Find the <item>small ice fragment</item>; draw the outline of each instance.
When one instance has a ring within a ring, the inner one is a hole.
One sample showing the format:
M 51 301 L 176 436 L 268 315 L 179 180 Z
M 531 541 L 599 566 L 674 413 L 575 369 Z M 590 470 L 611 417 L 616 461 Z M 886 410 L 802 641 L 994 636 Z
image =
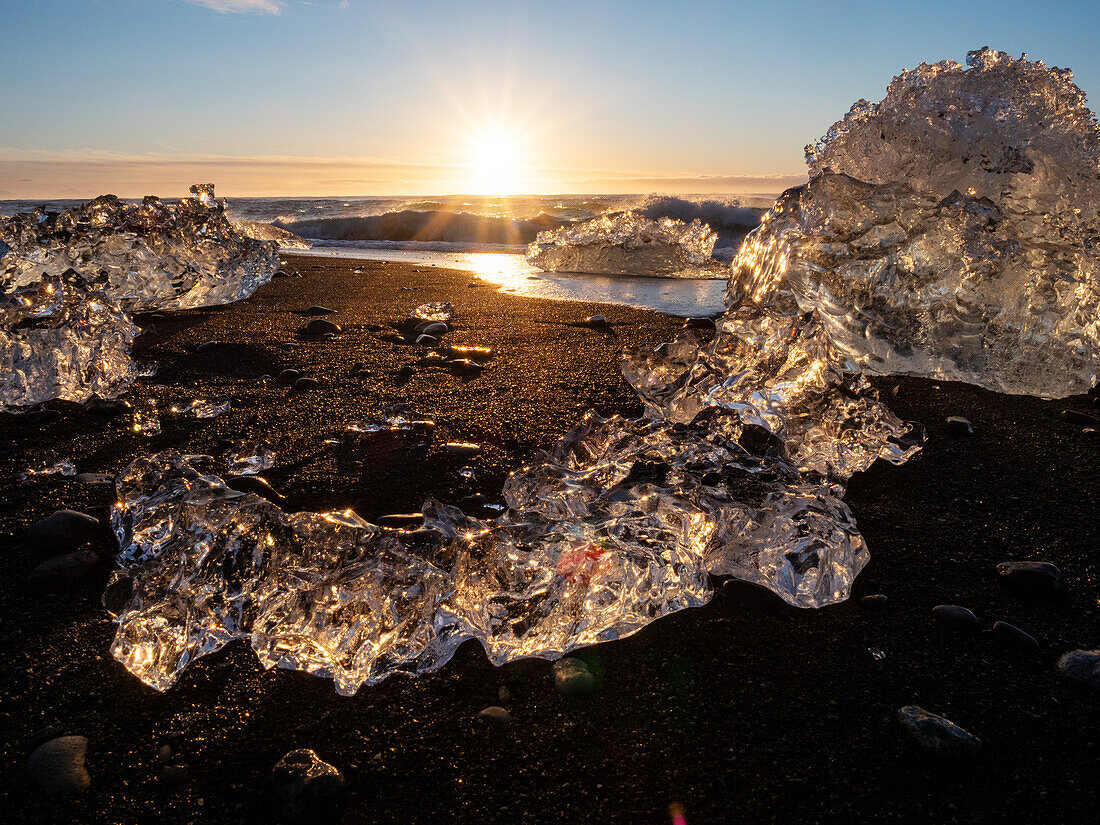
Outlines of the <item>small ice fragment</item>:
M 880 661 L 886 658 L 886 653 L 880 649 L 873 647 L 868 647 L 868 652 L 872 657 L 876 661 Z
M 58 475 L 69 477 L 76 475 L 76 467 L 74 463 L 71 459 L 64 459 L 60 460 L 48 461 L 29 468 L 20 476 L 21 480 L 25 481 L 33 477 L 48 475 Z
M 439 322 L 449 322 L 455 317 L 456 311 L 454 306 L 449 302 L 431 302 L 419 306 L 410 313 L 410 317 L 426 321 Z
M 197 399 L 192 401 L 189 407 L 189 412 L 197 418 L 204 419 L 208 419 L 216 417 L 224 413 L 229 410 L 231 406 L 231 402 L 227 400 L 221 402 L 203 399 Z
M 161 433 L 161 423 L 156 399 L 149 399 L 145 405 L 139 406 L 134 411 L 132 422 L 132 431 L 150 438 Z
M 232 449 L 227 459 L 229 472 L 234 475 L 246 475 L 255 474 L 271 468 L 275 463 L 276 453 L 264 444 L 247 441 L 238 441 Z
M 137 363 L 135 366 L 135 373 L 137 378 L 146 378 L 155 376 L 160 366 L 155 362 L 151 361 Z

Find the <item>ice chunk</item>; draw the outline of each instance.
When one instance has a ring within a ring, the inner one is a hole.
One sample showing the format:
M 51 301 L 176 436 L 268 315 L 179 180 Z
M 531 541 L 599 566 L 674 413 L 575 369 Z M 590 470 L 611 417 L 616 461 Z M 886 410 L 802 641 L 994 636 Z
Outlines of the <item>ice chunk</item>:
M 811 181 L 784 194 L 741 248 L 728 294 L 729 304 L 766 303 L 789 311 L 815 309 L 835 344 L 864 370 L 964 381 L 1002 392 L 1057 396 L 1085 392 L 1095 384 L 1100 351 L 1100 252 L 1094 240 L 1100 227 L 1100 128 L 1068 72 L 985 49 L 970 54 L 968 70 L 952 62 L 920 66 L 895 78 L 880 104 L 861 102 L 820 141 L 807 149 Z
M 663 277 L 715 277 L 726 274 L 723 266 L 711 257 L 717 238 L 716 232 L 698 219 L 688 223 L 668 218 L 653 220 L 632 212 L 604 216 L 582 223 L 540 233 L 527 250 L 528 263 L 548 271 Z
M 452 303 L 448 302 L 431 302 L 419 306 L 410 313 L 410 317 L 424 321 L 437 322 L 449 322 L 454 318 L 456 311 Z
M 39 476 L 50 475 L 60 475 L 66 477 L 70 477 L 76 475 L 76 467 L 74 462 L 70 459 L 56 459 L 38 463 L 32 467 L 28 468 L 20 477 L 21 481 L 26 481 L 31 478 Z
M 128 204 L 109 194 L 58 215 L 40 210 L 0 219 L 0 236 L 24 261 L 18 282 L 27 283 L 74 270 L 86 285 L 102 284 L 107 297 L 131 312 L 186 309 L 221 304 L 248 297 L 258 286 L 270 280 L 279 263 L 275 244 L 251 239 L 235 231 L 224 214 L 224 203 L 214 198 L 212 184 L 192 186 L 193 198 L 183 198 L 178 204 L 166 204 L 150 195 L 139 204 Z
M 264 444 L 247 441 L 239 441 L 233 446 L 228 457 L 228 471 L 234 475 L 248 475 L 262 472 L 274 466 L 277 453 Z
M 94 395 L 109 398 L 124 392 L 136 377 L 129 354 L 132 341 L 140 331 L 107 295 L 99 284 L 89 282 L 73 270 L 42 273 L 39 253 L 31 252 L 29 258 L 13 250 L 0 259 L 0 408 L 28 406 L 56 398 L 82 402 Z
M 309 241 L 285 229 L 266 223 L 250 220 L 233 221 L 233 228 L 238 232 L 243 235 L 256 240 L 274 242 L 281 249 L 311 249 L 314 245 Z

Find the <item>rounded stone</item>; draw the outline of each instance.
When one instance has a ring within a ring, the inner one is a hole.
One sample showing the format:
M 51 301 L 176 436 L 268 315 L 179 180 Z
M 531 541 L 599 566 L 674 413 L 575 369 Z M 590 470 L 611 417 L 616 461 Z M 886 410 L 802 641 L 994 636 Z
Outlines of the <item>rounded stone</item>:
M 508 687 L 501 685 L 498 690 L 498 699 L 503 705 L 511 701 L 511 694 Z
M 1015 625 L 1002 621 L 996 621 L 992 629 L 993 637 L 1001 644 L 1008 648 L 1024 653 L 1032 653 L 1038 651 L 1040 645 L 1036 639 L 1025 631 Z
M 1100 691 L 1100 650 L 1089 650 L 1077 649 L 1063 654 L 1059 659 L 1057 665 L 1059 671 L 1068 677 L 1095 690 Z
M 566 657 L 555 662 L 552 667 L 555 685 L 558 691 L 564 695 L 571 696 L 583 695 L 592 691 L 595 686 L 595 678 L 584 661 L 573 657 Z
M 343 776 L 337 768 L 321 760 L 315 752 L 309 749 L 299 749 L 287 753 L 275 766 L 272 772 L 272 782 L 281 799 L 294 810 L 328 799 L 341 790 L 346 783 Z
M 94 396 L 84 403 L 85 410 L 90 414 L 105 417 L 111 417 L 120 415 L 132 410 L 132 405 L 128 402 L 122 399 L 104 399 L 97 396 Z
M 65 797 L 84 793 L 88 790 L 91 780 L 85 766 L 85 760 L 88 742 L 87 738 L 82 736 L 63 736 L 49 741 L 41 745 L 32 752 L 28 760 L 28 768 L 30 773 L 50 797 Z
M 440 322 L 431 322 L 426 324 L 422 328 L 418 325 L 417 330 L 420 334 L 432 336 L 437 338 L 450 331 L 447 324 Z
M 444 445 L 444 449 L 449 453 L 461 457 L 472 457 L 478 455 L 482 452 L 481 446 L 473 443 L 459 442 L 451 442 Z
M 951 416 L 946 419 L 947 427 L 949 431 L 957 434 L 968 435 L 974 435 L 974 430 L 973 426 L 969 420 L 960 416 Z
M 1069 423 L 1085 426 L 1095 426 L 1100 425 L 1100 418 L 1094 415 L 1075 410 L 1067 409 L 1062 411 L 1061 417 Z
M 941 604 L 934 607 L 932 611 L 933 616 L 942 623 L 957 630 L 974 632 L 979 627 L 979 621 L 976 615 L 969 609 L 958 605 Z
M 304 314 L 308 316 L 319 316 L 332 314 L 336 313 L 337 310 L 320 305 L 312 305 L 305 310 Z
M 301 331 L 304 335 L 311 336 L 320 336 L 328 334 L 337 334 L 341 332 L 341 328 L 336 324 L 322 318 L 315 318 L 306 324 Z
M 319 384 L 318 380 L 310 377 L 299 377 L 294 383 L 292 389 L 293 391 L 298 393 L 311 391 L 318 388 Z
M 285 385 L 292 385 L 300 376 L 300 372 L 295 369 L 285 369 L 278 374 L 278 383 Z
M 101 525 L 98 519 L 90 515 L 72 510 L 67 509 L 57 511 L 49 516 L 30 525 L 27 529 L 27 535 L 31 542 L 44 549 L 57 551 L 74 550 L 85 543 L 99 539 L 101 535 Z
M 79 550 L 50 558 L 38 565 L 28 576 L 28 585 L 31 590 L 42 593 L 60 593 L 70 590 L 83 578 L 98 566 L 101 560 L 98 554 L 89 550 Z
M 498 706 L 491 706 L 485 708 L 478 713 L 478 719 L 483 722 L 496 726 L 504 726 L 512 723 L 512 718 L 509 712 L 505 708 Z
M 882 609 L 888 604 L 888 597 L 883 594 L 870 594 L 862 597 L 859 601 L 860 606 L 867 609 Z
M 1060 569 L 1052 563 L 1037 561 L 1007 561 L 997 564 L 996 571 L 999 579 L 1008 586 L 1018 591 L 1036 594 L 1045 594 L 1054 591 L 1061 585 L 1062 577 Z
M 910 705 L 900 708 L 897 715 L 901 725 L 918 745 L 927 752 L 942 757 L 954 759 L 968 759 L 976 755 L 982 746 L 979 739 L 944 717 L 932 713 L 916 705 Z
M 439 338 L 426 334 L 420 334 L 415 340 L 415 344 L 420 346 L 433 347 L 439 345 Z
M 606 317 L 600 313 L 586 318 L 583 323 L 590 327 L 605 327 L 610 326 L 610 323 Z

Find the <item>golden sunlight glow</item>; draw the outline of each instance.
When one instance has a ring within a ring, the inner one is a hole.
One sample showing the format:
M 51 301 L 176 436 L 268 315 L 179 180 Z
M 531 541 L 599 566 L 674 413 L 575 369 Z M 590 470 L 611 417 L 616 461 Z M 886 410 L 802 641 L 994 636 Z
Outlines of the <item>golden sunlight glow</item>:
M 502 130 L 478 132 L 471 142 L 468 187 L 468 194 L 496 196 L 518 194 L 522 190 L 525 168 L 518 136 Z

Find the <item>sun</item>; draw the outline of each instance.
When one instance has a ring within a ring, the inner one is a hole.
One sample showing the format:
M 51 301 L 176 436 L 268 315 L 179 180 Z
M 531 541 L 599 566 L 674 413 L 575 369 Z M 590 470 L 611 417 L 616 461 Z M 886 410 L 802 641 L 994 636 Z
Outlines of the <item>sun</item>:
M 521 142 L 517 135 L 503 130 L 482 130 L 471 137 L 468 186 L 471 194 L 497 196 L 518 194 L 522 187 L 525 168 Z

